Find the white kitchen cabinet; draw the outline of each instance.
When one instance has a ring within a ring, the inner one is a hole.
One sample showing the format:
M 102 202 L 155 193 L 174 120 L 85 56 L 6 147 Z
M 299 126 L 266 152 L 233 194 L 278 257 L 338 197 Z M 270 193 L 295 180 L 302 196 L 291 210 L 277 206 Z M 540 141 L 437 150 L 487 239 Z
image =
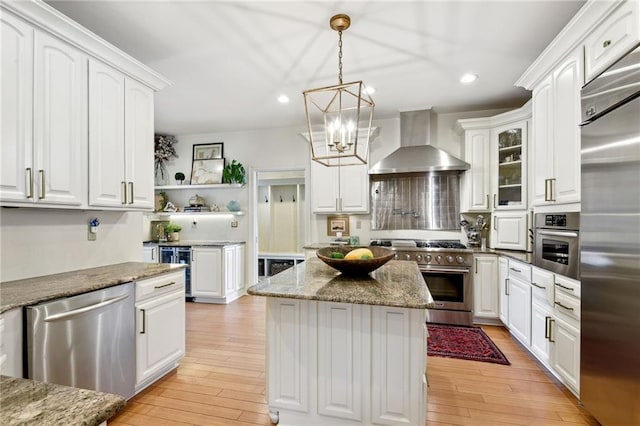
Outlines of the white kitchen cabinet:
M 157 245 L 149 246 L 144 245 L 146 246 L 143 246 L 143 262 L 155 263 L 159 263 L 159 250 Z
M 640 42 L 640 2 L 631 0 L 625 2 L 621 2 L 620 6 L 614 11 L 589 34 L 584 42 L 585 70 L 586 82 L 590 81 L 607 67 L 620 58 Z
M 192 248 L 191 267 L 191 292 L 195 302 L 222 303 L 229 303 L 242 295 L 244 288 L 244 246 L 236 244 L 222 247 L 196 247 Z
M 185 286 L 184 271 L 179 271 L 136 282 L 136 384 L 135 389 L 137 393 L 151 384 L 169 371 L 177 367 L 177 361 L 183 357 L 185 352 Z
M 86 202 L 85 191 L 86 186 L 85 158 L 87 146 L 86 131 L 86 56 L 70 45 L 46 33 L 34 29 L 19 18 L 5 12 L 2 16 L 2 179 L 0 183 L 0 199 L 5 202 L 79 206 Z
M 485 212 L 491 210 L 490 200 L 491 196 L 491 166 L 490 162 L 491 142 L 491 131 L 488 129 L 474 129 L 465 131 L 464 138 L 464 160 L 470 164 L 470 169 L 465 172 L 463 177 L 461 190 L 462 194 L 461 207 L 461 211 L 468 212 L 473 212 L 478 211 Z
M 527 243 L 529 224 L 528 222 L 530 213 L 526 211 L 501 212 L 495 211 L 492 216 L 492 224 L 490 240 L 490 244 L 491 248 L 497 248 L 523 251 L 527 250 Z
M 580 202 L 580 91 L 583 79 L 582 72 L 582 51 L 577 51 L 570 55 L 546 78 L 534 88 L 532 99 L 533 106 L 532 153 L 532 201 L 535 206 Z
M 192 250 L 191 263 L 191 293 L 193 297 L 200 297 L 211 298 L 222 297 L 223 293 L 223 278 L 222 255 L 222 249 L 218 247 L 194 247 Z
M 551 334 L 550 339 L 553 346 L 553 351 L 551 357 L 551 365 L 554 371 L 560 376 L 562 381 L 566 385 L 579 396 L 580 370 L 580 330 L 575 322 L 566 320 L 558 315 L 554 315 L 551 321 L 550 332 Z
M 510 274 L 507 289 L 509 305 L 509 323 L 508 327 L 512 335 L 518 339 L 522 343 L 526 346 L 530 346 L 531 336 L 531 286 L 529 282 L 526 282 Z
M 527 152 L 529 120 L 525 119 L 493 128 L 491 133 L 493 149 L 491 163 L 495 173 L 492 178 L 493 182 L 493 210 L 514 210 L 527 208 Z
M 0 314 L 0 374 L 7 376 L 20 378 L 23 377 L 23 325 L 22 308 L 16 308 Z
M 423 310 L 281 298 L 267 298 L 267 345 L 270 349 L 267 353 L 267 401 L 272 419 L 279 419 L 281 424 L 343 425 L 347 424 L 406 425 L 425 424 L 426 381 L 424 376 L 427 361 L 425 323 L 427 313 Z
M 530 350 L 545 366 L 549 366 L 550 352 L 551 348 L 549 339 L 552 316 L 552 309 L 546 302 L 533 297 L 531 307 L 531 343 Z
M 548 306 L 553 306 L 554 302 L 554 274 L 546 270 L 536 267 L 532 267 L 532 277 L 531 281 L 532 285 L 532 298 L 545 302 Z
M 89 182 L 89 201 L 91 206 L 152 209 L 154 205 L 153 168 L 153 91 L 145 86 L 130 79 L 111 67 L 99 61 L 91 60 L 89 64 Z
M 495 319 L 499 318 L 499 298 L 498 293 L 499 289 L 498 266 L 498 257 L 494 255 L 474 255 L 473 287 L 474 299 L 474 318 L 485 319 Z
M 367 165 L 360 165 L 337 167 L 327 167 L 311 160 L 310 172 L 311 192 L 311 207 L 313 213 L 369 213 L 369 181 Z
M 499 317 L 502 322 L 505 326 L 508 326 L 509 313 L 508 292 L 508 260 L 504 257 L 500 256 L 499 259 L 498 271 L 499 283 Z

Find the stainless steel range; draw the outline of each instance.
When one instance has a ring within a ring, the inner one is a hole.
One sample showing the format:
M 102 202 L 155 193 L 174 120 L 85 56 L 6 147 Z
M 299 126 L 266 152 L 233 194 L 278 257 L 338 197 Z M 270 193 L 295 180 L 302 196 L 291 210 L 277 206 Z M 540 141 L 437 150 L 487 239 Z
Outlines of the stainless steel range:
M 396 260 L 416 261 L 435 302 L 435 307 L 429 310 L 428 322 L 450 324 L 473 325 L 473 293 L 472 276 L 473 252 L 457 240 L 436 240 L 380 239 L 370 241 L 370 246 L 381 246 L 388 247 L 396 251 Z

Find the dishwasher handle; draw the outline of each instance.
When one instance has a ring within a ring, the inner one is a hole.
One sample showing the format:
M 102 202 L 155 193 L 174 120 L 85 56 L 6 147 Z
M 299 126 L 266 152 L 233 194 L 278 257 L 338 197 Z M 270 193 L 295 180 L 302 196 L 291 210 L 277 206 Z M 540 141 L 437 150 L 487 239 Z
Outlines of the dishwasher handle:
M 128 295 L 122 295 L 98 303 L 80 308 L 70 311 L 52 315 L 48 316 L 43 320 L 46 322 L 51 322 L 56 321 L 63 320 L 91 311 L 116 303 L 129 297 Z

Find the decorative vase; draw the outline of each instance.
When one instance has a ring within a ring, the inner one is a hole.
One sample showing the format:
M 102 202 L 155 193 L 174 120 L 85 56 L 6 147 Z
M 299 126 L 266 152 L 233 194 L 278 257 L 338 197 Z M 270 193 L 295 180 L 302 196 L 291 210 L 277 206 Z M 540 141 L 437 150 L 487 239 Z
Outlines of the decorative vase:
M 155 176 L 154 180 L 155 186 L 164 186 L 169 184 L 169 176 L 164 163 L 156 162 L 155 169 Z
M 176 242 L 180 240 L 180 236 L 179 232 L 172 232 L 167 235 L 167 240 L 172 242 Z

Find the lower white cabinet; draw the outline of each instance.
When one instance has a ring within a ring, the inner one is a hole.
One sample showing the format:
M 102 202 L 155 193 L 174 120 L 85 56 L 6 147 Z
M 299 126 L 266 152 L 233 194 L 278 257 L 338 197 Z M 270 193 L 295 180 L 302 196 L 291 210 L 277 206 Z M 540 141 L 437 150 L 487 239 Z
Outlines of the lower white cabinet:
M 196 247 L 192 248 L 191 265 L 191 294 L 196 302 L 219 303 L 229 303 L 242 295 L 245 286 L 244 279 L 244 245 L 235 244 L 222 247 Z
M 550 339 L 553 349 L 551 359 L 551 367 L 560 377 L 563 382 L 579 396 L 580 362 L 580 332 L 576 322 L 568 319 L 566 321 L 562 316 L 555 314 L 551 320 L 550 333 Z
M 509 314 L 509 321 L 508 326 L 511 334 L 526 346 L 530 346 L 531 338 L 531 283 L 525 282 L 518 278 L 510 276 L 508 282 L 507 292 L 508 296 Z
M 529 215 L 528 211 L 497 211 L 493 213 L 491 234 L 490 238 L 491 242 L 491 248 L 507 249 L 524 251 L 527 250 L 528 226 L 528 219 Z
M 143 246 L 143 262 L 156 263 L 160 262 L 159 261 L 159 250 L 157 245 L 153 245 L 155 246 Z
M 0 374 L 7 376 L 19 378 L 23 377 L 23 348 L 22 344 L 23 338 L 23 325 L 22 308 L 16 308 L 0 314 Z
M 499 257 L 498 275 L 499 281 L 499 317 L 503 324 L 508 326 L 509 311 L 508 296 L 508 260 L 503 257 Z
M 550 352 L 551 348 L 550 335 L 550 331 L 552 316 L 552 309 L 547 303 L 536 298 L 533 298 L 531 312 L 531 343 L 530 350 L 544 365 L 549 366 Z
M 177 361 L 183 357 L 185 352 L 185 286 L 184 269 L 178 272 L 165 274 L 160 276 L 136 282 L 136 383 L 135 392 L 139 392 L 173 369 L 177 367 Z
M 473 288 L 474 296 L 474 318 L 485 319 L 497 319 L 499 316 L 499 300 L 498 293 L 499 289 L 498 268 L 498 257 L 494 255 L 474 255 Z
M 272 421 L 282 424 L 344 425 L 353 424 L 390 425 L 425 425 L 426 397 L 426 310 L 281 298 L 267 298 L 267 400 Z

